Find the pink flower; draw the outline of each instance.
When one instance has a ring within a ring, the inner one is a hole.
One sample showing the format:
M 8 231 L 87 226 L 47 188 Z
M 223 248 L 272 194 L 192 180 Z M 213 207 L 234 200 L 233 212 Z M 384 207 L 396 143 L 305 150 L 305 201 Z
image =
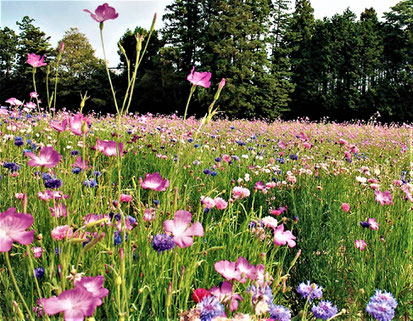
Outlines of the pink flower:
M 27 245 L 33 242 L 34 236 L 34 230 L 30 231 L 26 231 L 26 229 L 30 228 L 33 223 L 33 219 L 32 215 L 28 214 L 20 213 L 16 213 L 16 208 L 9 208 L 4 212 L 0 213 L 0 252 L 8 252 L 11 250 L 13 241 L 15 241 L 23 245 Z
M 54 207 L 49 207 L 50 211 L 51 211 L 51 215 L 56 217 L 57 218 L 62 217 L 66 217 L 67 215 L 67 209 L 65 205 L 61 203 L 57 203 L 59 204 L 55 204 Z
M 40 299 L 40 302 L 43 307 L 43 311 L 48 315 L 54 315 L 63 312 L 64 318 L 65 321 L 83 321 L 85 316 L 91 316 L 94 314 L 96 307 L 102 304 L 102 300 L 99 298 L 94 296 L 81 285 L 70 290 L 64 291 L 57 297 L 52 297 L 45 299 Z
M 157 191 L 164 191 L 169 187 L 169 183 L 168 179 L 163 180 L 161 176 L 158 172 L 156 172 L 152 174 L 146 174 L 144 181 L 140 183 L 141 187 L 145 189 L 151 189 Z
M 67 124 L 67 119 L 65 119 L 61 122 L 53 121 L 51 121 L 50 126 L 52 128 L 59 132 L 62 132 L 66 130 Z
M 191 212 L 180 210 L 175 213 L 174 220 L 166 220 L 163 224 L 165 232 L 171 233 L 173 236 L 173 240 L 175 244 L 182 248 L 188 247 L 192 245 L 193 241 L 192 236 L 204 236 L 204 231 L 203 227 L 200 222 L 195 222 L 192 226 L 188 228 L 189 224 L 191 223 L 192 217 Z
M 373 230 L 378 230 L 379 228 L 379 224 L 377 223 L 375 218 L 370 218 L 367 220 L 367 224 L 368 223 L 370 228 Z
M 191 82 L 193 85 L 197 86 L 201 86 L 205 88 L 209 88 L 211 84 L 210 81 L 211 77 L 211 73 L 209 72 L 195 72 L 195 67 L 193 67 L 190 74 L 187 76 L 187 80 Z
M 239 257 L 236 263 L 236 267 L 237 269 L 241 274 L 241 278 L 240 283 L 245 283 L 248 277 L 251 280 L 255 280 L 257 277 L 257 267 L 253 265 L 249 264 L 248 260 L 243 257 Z
M 151 221 L 156 219 L 156 209 L 154 208 L 149 208 L 147 209 L 146 209 L 143 216 L 143 220 L 146 221 Z
M 257 190 L 265 190 L 266 188 L 266 187 L 262 181 L 258 181 L 258 183 L 257 181 L 254 188 Z
M 68 123 L 69 121 L 69 128 L 73 134 L 80 136 L 84 135 L 83 134 L 82 127 L 85 132 L 85 136 L 90 130 L 89 126 L 90 122 L 89 119 L 83 116 L 83 115 L 79 113 L 69 118 Z
M 37 195 L 40 199 L 44 201 L 48 201 L 52 199 L 60 199 L 64 198 L 65 199 L 69 198 L 69 195 L 65 195 L 60 191 L 54 191 L 46 190 L 44 193 L 40 192 L 37 193 Z
M 66 237 L 69 238 L 73 235 L 73 229 L 67 225 L 62 225 L 64 226 L 58 226 L 53 229 L 51 233 L 52 238 L 56 240 L 62 240 L 66 238 Z
M 216 287 L 213 287 L 210 291 L 210 293 L 214 296 L 221 302 L 230 302 L 230 311 L 232 312 L 236 310 L 238 308 L 239 304 L 238 300 L 243 301 L 243 299 L 239 294 L 233 293 L 233 286 L 230 282 L 226 281 L 222 283 L 220 288 Z
M 198 288 L 194 290 L 192 296 L 193 300 L 195 303 L 199 303 L 203 298 L 211 295 L 209 291 L 203 288 Z
M 97 7 L 94 13 L 86 9 L 84 9 L 84 11 L 90 13 L 91 17 L 96 21 L 100 23 L 106 21 L 106 20 L 115 19 L 118 17 L 118 14 L 114 8 L 109 6 L 106 2 L 104 4 Z
M 123 143 L 117 143 L 114 141 L 101 140 L 97 139 L 96 148 L 98 151 L 102 152 L 107 156 L 117 156 L 118 151 L 119 149 L 119 155 L 122 155 L 123 147 Z
M 367 243 L 365 241 L 361 239 L 362 240 L 355 240 L 355 247 L 363 251 L 367 245 Z
M 382 205 L 389 205 L 394 204 L 393 202 L 391 193 L 389 191 L 381 192 L 378 190 L 376 190 L 375 193 L 375 197 L 376 201 L 377 201 Z
M 40 247 L 32 247 L 32 251 L 34 255 L 35 258 L 37 258 L 41 257 L 43 252 L 45 252 L 45 249 L 43 249 Z
M 43 54 L 42 58 L 40 55 L 32 54 L 28 54 L 28 58 L 26 62 L 31 65 L 31 66 L 35 68 L 37 67 L 46 66 L 47 64 L 43 62 L 45 57 Z
M 132 200 L 132 196 L 130 195 L 124 194 L 120 194 L 120 201 L 123 202 L 130 202 Z
M 30 92 L 30 97 L 33 98 L 37 98 L 38 96 L 39 95 L 35 92 Z
M 278 223 L 277 220 L 272 217 L 268 216 L 266 217 L 265 217 L 261 220 L 263 224 L 267 227 L 273 228 L 274 229 L 276 228 Z
M 219 197 L 216 197 L 214 200 L 216 207 L 218 210 L 222 210 L 227 208 L 228 204 L 225 200 Z
M 214 200 L 210 197 L 201 196 L 201 202 L 204 207 L 211 209 L 215 207 L 216 205 Z
M 76 282 L 75 286 L 78 287 L 82 287 L 93 295 L 93 297 L 101 299 L 105 297 L 109 294 L 109 290 L 105 288 L 103 288 L 104 277 L 101 275 L 99 275 L 95 277 L 82 277 L 80 281 Z
M 342 203 L 341 207 L 344 212 L 348 212 L 350 209 L 350 207 L 348 203 Z
M 8 99 L 5 102 L 10 104 L 12 106 L 19 106 L 23 104 L 24 103 L 19 100 L 13 97 Z
M 28 161 L 28 165 L 34 167 L 39 166 L 51 168 L 55 167 L 60 161 L 62 157 L 58 152 L 53 149 L 53 147 L 45 147 L 41 149 L 39 156 L 38 156 L 31 152 L 27 152 L 24 154 L 32 159 Z
M 227 280 L 229 281 L 234 280 L 240 281 L 242 278 L 241 272 L 237 267 L 237 263 L 224 260 L 222 261 L 216 262 L 214 265 L 216 271 L 220 274 Z
M 235 199 L 242 199 L 247 197 L 251 194 L 250 193 L 249 189 L 236 186 L 238 187 L 234 187 L 232 191 L 233 197 Z
M 285 225 L 281 224 L 274 231 L 274 243 L 279 246 L 283 245 L 288 244 L 289 247 L 295 247 L 296 243 L 296 242 L 293 240 L 297 238 L 290 232 L 292 231 L 285 231 L 284 233 L 284 226 Z
M 78 168 L 83 170 L 88 168 L 89 166 L 89 162 L 85 160 L 84 162 L 81 157 L 82 156 L 78 156 L 76 160 L 75 164 L 72 164 L 73 167 L 78 167 Z
M 222 89 L 225 85 L 226 83 L 226 79 L 224 78 L 222 78 L 219 84 L 219 87 L 218 87 L 221 91 Z
M 347 145 L 348 143 L 346 140 L 342 139 L 340 139 L 339 142 L 341 145 Z

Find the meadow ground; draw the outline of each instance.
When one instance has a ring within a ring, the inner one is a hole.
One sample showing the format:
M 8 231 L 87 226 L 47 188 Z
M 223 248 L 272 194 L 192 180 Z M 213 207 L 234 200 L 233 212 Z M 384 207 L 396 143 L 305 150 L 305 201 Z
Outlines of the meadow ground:
M 412 129 L 408 126 L 353 123 L 313 123 L 303 120 L 286 122 L 238 121 L 217 120 L 201 127 L 200 121 L 190 118 L 185 121 L 176 116 L 130 115 L 123 118 L 121 124 L 112 116 L 83 115 L 60 112 L 55 116 L 2 107 L 0 131 L 0 213 L 0 319 L 82 320 L 92 316 L 97 320 L 224 320 L 223 313 L 235 320 L 309 320 L 334 318 L 338 320 L 391 320 L 408 320 L 413 317 L 411 310 L 412 263 Z

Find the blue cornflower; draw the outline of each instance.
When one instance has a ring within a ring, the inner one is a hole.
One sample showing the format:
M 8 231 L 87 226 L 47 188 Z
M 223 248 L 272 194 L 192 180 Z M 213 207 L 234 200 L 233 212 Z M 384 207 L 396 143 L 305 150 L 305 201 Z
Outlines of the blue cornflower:
M 276 321 L 290 321 L 291 319 L 291 314 L 290 310 L 281 305 L 277 305 L 271 304 L 269 308 L 270 318 Z
M 42 178 L 43 180 L 47 180 L 52 179 L 52 176 L 48 173 L 44 173 L 43 175 L 42 173 Z
M 154 238 L 152 244 L 153 249 L 160 253 L 164 251 L 170 250 L 174 248 L 175 246 L 175 244 L 173 240 L 173 237 L 165 234 L 157 234 Z
M 361 221 L 360 224 L 363 228 L 369 228 L 370 226 L 370 224 L 369 223 L 365 221 Z
M 290 157 L 291 160 L 298 160 L 298 156 L 294 154 L 291 154 Z
M 215 171 L 211 171 L 210 174 L 212 176 L 216 176 L 219 174 Z
M 337 314 L 338 311 L 336 306 L 333 306 L 331 302 L 329 301 L 321 301 L 317 306 L 313 306 L 311 310 L 315 317 L 321 319 L 326 320 L 332 317 Z
M 309 297 L 309 301 L 310 301 L 317 298 L 319 299 L 322 297 L 323 293 L 323 289 L 322 287 L 317 285 L 318 284 L 310 284 L 310 281 L 307 281 L 307 283 L 301 283 L 297 288 L 297 292 L 302 295 L 303 299 Z
M 96 170 L 92 172 L 92 175 L 96 177 L 99 177 L 103 174 L 99 171 L 96 171 Z
M 204 168 L 203 173 L 207 175 L 210 174 L 211 174 L 211 171 L 209 169 L 205 169 Z
M 153 200 L 153 202 L 155 205 L 159 205 L 160 201 L 158 200 Z
M 34 274 L 37 279 L 41 278 L 45 275 L 45 271 L 44 268 L 40 267 L 41 268 L 37 268 L 34 270 Z
M 129 221 L 131 225 L 132 223 L 132 225 L 136 223 L 137 222 L 136 218 L 133 217 L 129 215 L 128 214 L 127 218 Z
M 119 232 L 120 231 L 115 231 L 114 236 L 114 244 L 116 245 L 120 245 L 122 243 L 123 237 L 123 233 Z M 125 234 L 125 240 L 127 240 L 127 234 Z
M 59 179 L 48 179 L 44 181 L 44 185 L 46 188 L 57 189 L 61 187 L 62 185 L 62 181 Z
M 89 188 L 94 188 L 98 186 L 98 184 L 96 180 L 92 178 L 93 179 L 87 180 L 86 180 L 83 182 L 84 186 L 91 187 Z
M 218 157 L 216 157 L 215 160 L 217 162 L 221 162 L 222 160 L 222 158 Z
M 208 213 L 210 210 L 210 208 L 204 208 L 204 213 Z
M 190 137 L 187 141 L 190 143 L 194 142 L 193 141 L 192 137 L 191 139 Z
M 197 308 L 199 309 L 201 316 L 201 321 L 210 321 L 214 318 L 220 316 L 224 313 L 224 306 L 221 304 L 219 302 L 214 296 L 203 297 L 202 301 L 197 304 Z
M 366 311 L 377 320 L 382 321 L 389 321 L 393 319 L 395 311 L 394 311 L 397 306 L 397 302 L 394 298 L 392 294 L 385 291 L 384 293 L 380 290 L 376 290 L 375 294 L 371 297 L 369 302 L 366 307 Z
M 22 137 L 18 136 L 15 137 L 15 142 L 13 143 L 17 146 L 21 146 L 24 145 L 24 142 Z
M 194 146 L 195 148 L 199 148 L 200 145 L 199 144 L 195 144 Z
M 71 152 L 71 156 L 75 156 L 79 155 L 79 151 L 77 150 L 72 150 Z
M 3 162 L 3 167 L 8 169 L 12 172 L 15 172 L 19 170 L 20 169 L 20 165 L 17 164 L 13 162 L 5 162 L 4 164 Z
M 77 174 L 79 174 L 81 170 L 81 169 L 77 167 L 72 169 L 72 173 Z

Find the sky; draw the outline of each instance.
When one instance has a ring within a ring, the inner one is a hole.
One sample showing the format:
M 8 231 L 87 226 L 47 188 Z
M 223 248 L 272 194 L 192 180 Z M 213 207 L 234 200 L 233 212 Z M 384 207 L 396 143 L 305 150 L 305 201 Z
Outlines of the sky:
M 44 0 L 31 1 L 21 0 L 0 0 L 0 27 L 7 26 L 17 32 L 18 28 L 15 21 L 21 21 L 25 15 L 35 19 L 34 24 L 51 37 L 50 42 L 55 47 L 66 31 L 73 27 L 77 27 L 79 31 L 85 34 L 95 50 L 98 57 L 103 59 L 103 53 L 100 40 L 99 24 L 90 17 L 83 9 L 88 9 L 93 12 L 103 1 L 65 0 L 56 0 L 52 1 Z M 104 40 L 109 66 L 116 67 L 119 62 L 117 42 L 128 28 L 134 30 L 138 26 L 149 29 L 155 12 L 159 15 L 155 27 L 159 30 L 163 25 L 161 18 L 167 5 L 173 2 L 172 0 L 105 0 L 119 12 L 118 19 L 106 21 L 104 25 Z M 315 17 L 321 19 L 326 16 L 330 17 L 337 13 L 341 13 L 348 7 L 359 16 L 364 9 L 374 7 L 380 16 L 401 0 L 311 0 Z

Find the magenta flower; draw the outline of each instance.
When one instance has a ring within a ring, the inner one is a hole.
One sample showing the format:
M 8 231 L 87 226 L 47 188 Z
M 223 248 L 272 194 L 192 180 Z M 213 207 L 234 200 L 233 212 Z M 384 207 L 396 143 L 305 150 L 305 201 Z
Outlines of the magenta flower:
M 31 65 L 31 66 L 35 68 L 38 67 L 45 66 L 47 65 L 44 61 L 45 56 L 43 54 L 42 58 L 40 55 L 32 54 L 28 54 L 28 58 L 26 62 Z
M 97 7 L 95 11 L 95 13 L 93 13 L 87 9 L 84 9 L 84 11 L 90 13 L 91 17 L 96 21 L 100 23 L 106 21 L 106 20 L 115 19 L 118 17 L 118 14 L 114 8 L 109 6 L 106 2 L 104 4 Z
M 54 207 L 49 207 L 50 211 L 51 211 L 51 215 L 56 217 L 57 218 L 62 217 L 66 217 L 67 215 L 67 209 L 65 205 L 61 203 L 57 203 L 59 204 L 55 204 Z
M 350 209 L 350 207 L 348 203 L 342 203 L 342 207 L 341 205 L 343 211 L 346 212 L 348 212 Z
M 152 174 L 146 174 L 144 181 L 140 183 L 141 187 L 145 189 L 151 189 L 157 191 L 164 191 L 169 187 L 169 183 L 168 179 L 163 180 L 161 176 L 158 172 L 156 172 Z
M 80 136 L 84 135 L 83 134 L 82 127 L 86 135 L 90 130 L 89 126 L 90 120 L 85 117 L 81 114 L 79 113 L 69 118 L 69 128 L 73 134 Z
M 117 150 L 119 150 L 119 155 L 121 155 L 123 151 L 123 143 L 117 143 L 114 141 L 101 140 L 97 139 L 97 142 L 95 147 L 98 151 L 102 152 L 107 156 L 117 156 Z
M 220 274 L 227 280 L 229 281 L 234 280 L 240 281 L 242 277 L 241 272 L 237 267 L 237 263 L 224 260 L 222 261 L 216 262 L 214 265 L 216 271 Z
M 296 238 L 292 233 L 291 231 L 284 231 L 284 226 L 285 225 L 281 224 L 274 231 L 274 243 L 279 246 L 283 245 L 288 244 L 289 247 L 295 247 L 296 243 L 294 240 Z
M 57 297 L 52 297 L 45 299 L 40 299 L 40 302 L 43 307 L 43 311 L 48 315 L 54 315 L 63 312 L 64 318 L 65 321 L 83 321 L 85 316 L 91 316 L 94 314 L 96 307 L 102 304 L 102 300 L 99 298 L 94 296 L 82 286 L 78 286 L 73 289 L 64 291 Z
M 132 198 L 132 196 L 127 194 L 120 194 L 120 199 L 118 199 L 122 202 L 131 202 Z
M 39 156 L 38 156 L 31 152 L 26 152 L 25 155 L 31 158 L 28 162 L 28 165 L 34 167 L 39 166 L 51 168 L 55 167 L 60 161 L 62 157 L 58 152 L 53 149 L 53 147 L 45 147 L 41 149 Z
M 379 229 L 379 225 L 375 218 L 370 218 L 367 220 L 367 224 L 368 223 L 370 228 L 373 230 L 377 230 Z
M 242 277 L 240 281 L 241 283 L 245 283 L 248 277 L 251 280 L 255 280 L 257 277 L 257 267 L 253 265 L 249 264 L 248 260 L 243 257 L 239 257 L 236 263 L 236 267 L 239 272 L 240 272 Z
M 82 160 L 81 156 L 78 156 L 76 160 L 75 164 L 72 164 L 73 167 L 77 167 L 83 170 L 88 168 L 89 166 L 89 162 L 85 160 Z
M 227 208 L 228 204 L 225 200 L 219 197 L 216 197 L 214 200 L 215 205 L 218 210 L 222 210 Z
M 250 192 L 248 188 L 239 187 L 237 186 L 238 187 L 234 187 L 232 191 L 233 197 L 235 199 L 242 199 L 248 197 L 250 194 Z
M 210 290 L 210 294 L 216 297 L 221 303 L 225 303 L 229 302 L 230 304 L 230 311 L 232 312 L 236 310 L 238 308 L 239 304 L 238 300 L 243 301 L 243 299 L 239 294 L 233 293 L 233 286 L 230 282 L 226 281 L 224 281 L 221 286 L 220 288 L 216 287 L 214 287 Z
M 192 220 L 192 216 L 190 212 L 180 210 L 175 213 L 174 220 L 168 220 L 164 221 L 163 225 L 165 232 L 171 233 L 173 236 L 173 240 L 175 244 L 182 248 L 188 247 L 192 245 L 193 241 L 192 236 L 204 236 L 204 229 L 200 222 L 195 222 L 192 226 L 188 228 Z
M 222 78 L 219 84 L 219 89 L 222 90 L 222 89 L 225 85 L 226 83 L 226 79 L 224 78 Z
M 364 240 L 360 239 L 361 240 L 355 240 L 355 247 L 361 250 L 362 251 L 364 250 L 367 245 L 367 244 Z
M 89 292 L 96 298 L 97 298 L 101 299 L 105 297 L 109 294 L 109 290 L 105 288 L 103 288 L 104 277 L 101 275 L 99 275 L 95 277 L 81 277 L 83 278 L 74 285 L 77 287 L 82 287 Z
M 67 124 L 67 119 L 65 119 L 61 122 L 53 121 L 51 121 L 50 126 L 52 128 L 59 132 L 62 132 L 66 130 Z
M 37 98 L 39 95 L 38 96 L 37 92 L 30 92 L 30 94 L 29 94 L 31 98 Z
M 382 192 L 378 190 L 376 190 L 375 193 L 375 199 L 382 205 L 389 205 L 394 204 L 391 193 L 388 191 Z
M 0 213 L 0 252 L 8 252 L 11 250 L 13 241 L 15 241 L 23 245 L 26 245 L 32 243 L 34 238 L 34 230 L 30 231 L 26 231 L 26 229 L 30 228 L 33 223 L 33 218 L 30 214 L 16 213 L 16 208 L 9 208 L 4 212 Z
M 190 74 L 187 76 L 187 80 L 191 82 L 194 86 L 201 86 L 205 88 L 209 88 L 211 84 L 210 81 L 211 77 L 211 73 L 209 72 L 195 72 L 195 67 L 193 67 Z

